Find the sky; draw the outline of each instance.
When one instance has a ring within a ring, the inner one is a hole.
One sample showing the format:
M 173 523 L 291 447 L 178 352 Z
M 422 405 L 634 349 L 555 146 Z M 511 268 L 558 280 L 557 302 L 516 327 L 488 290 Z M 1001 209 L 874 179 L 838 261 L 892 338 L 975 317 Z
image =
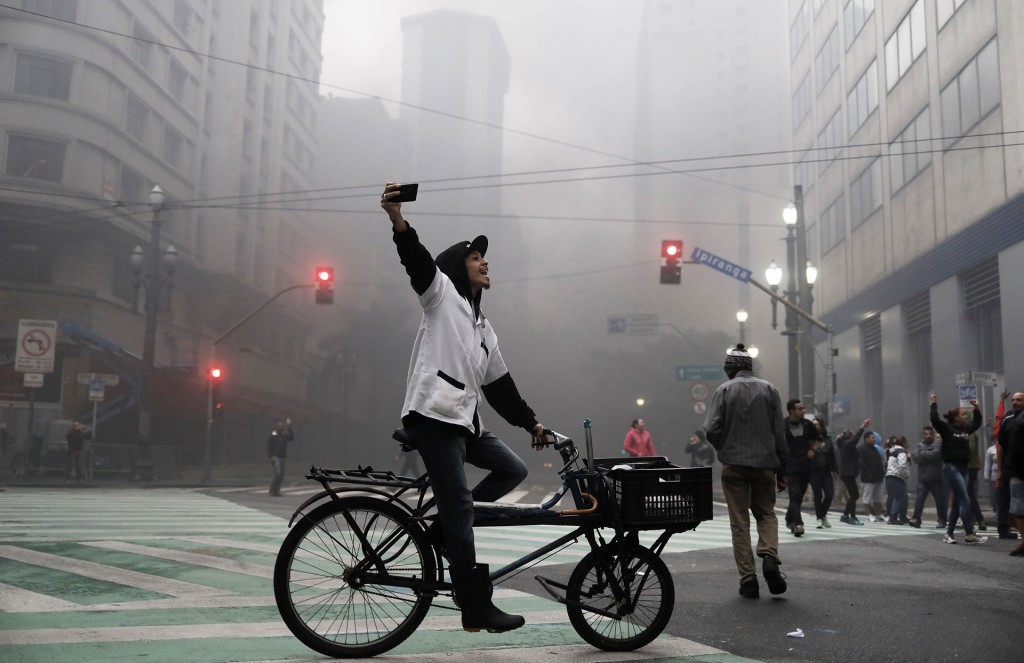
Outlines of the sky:
M 667 324 L 660 334 L 688 348 L 693 344 L 671 331 L 737 331 L 736 310 L 742 306 L 751 311 L 747 330 L 767 352 L 764 371 L 785 378 L 785 340 L 769 328 L 770 304 L 766 296 L 701 266 L 688 266 L 683 287 L 657 285 L 659 239 L 685 237 L 688 251 L 697 244 L 734 260 L 737 255 L 737 194 L 754 190 L 749 257 L 752 271 L 761 275 L 770 258 L 785 259 L 781 210 L 787 203 L 788 173 L 758 182 L 760 171 L 742 171 L 704 174 L 700 180 L 682 177 L 654 178 L 653 198 L 661 187 L 693 187 L 695 199 L 652 207 L 649 218 L 637 220 L 635 180 L 600 180 L 504 189 L 503 212 L 520 217 L 523 238 L 531 249 L 512 263 L 494 246 L 492 268 L 495 285 L 487 300 L 504 299 L 503 287 L 524 291 L 534 320 L 530 329 L 518 328 L 519 321 L 498 318 L 506 360 L 510 356 L 531 393 L 548 393 L 534 382 L 539 375 L 556 380 L 546 353 L 535 359 L 536 343 L 554 326 L 563 338 L 548 342 L 547 353 L 557 354 L 576 368 L 593 359 L 579 349 L 612 352 L 653 342 L 650 337 L 624 338 L 607 333 L 609 316 L 656 314 Z M 645 1 L 637 0 L 392 0 L 382 2 L 326 0 L 321 93 L 345 97 L 374 96 L 393 101 L 401 98 L 402 17 L 444 8 L 494 17 L 511 57 L 510 83 L 504 106 L 503 173 L 580 168 L 637 160 L 638 48 Z M 737 0 L 678 0 L 673 4 L 691 24 L 696 49 L 708 47 L 708 63 L 699 59 L 670 63 L 665 80 L 653 81 L 663 118 L 679 112 L 681 134 L 710 137 L 691 144 L 686 136 L 664 141 L 671 158 L 706 156 L 725 129 L 713 103 L 702 104 L 700 84 L 719 90 L 703 71 L 713 71 L 715 62 L 738 65 L 736 53 L 714 53 L 718 33 L 732 29 L 731 24 L 703 25 L 700 17 L 727 6 L 726 15 L 744 5 Z M 673 415 L 672 423 L 686 428 L 698 420 L 687 395 L 681 395 L 689 416 Z M 667 372 L 674 381 L 675 358 L 669 356 L 651 371 Z M 788 58 L 778 66 L 778 87 L 788 89 Z M 439 203 L 421 187 L 420 214 Z M 527 274 L 578 275 L 538 282 L 520 278 Z M 787 149 L 787 144 L 757 143 L 751 149 Z M 747 57 L 755 69 L 761 56 L 756 46 Z M 386 111 L 397 118 L 400 106 L 385 102 Z M 634 414 L 624 408 L 614 416 L 617 422 Z M 787 129 L 788 109 L 783 109 L 781 126 Z M 716 182 L 742 182 L 746 189 Z M 784 24 L 776 39 L 786 40 Z M 719 363 L 717 355 L 704 363 Z

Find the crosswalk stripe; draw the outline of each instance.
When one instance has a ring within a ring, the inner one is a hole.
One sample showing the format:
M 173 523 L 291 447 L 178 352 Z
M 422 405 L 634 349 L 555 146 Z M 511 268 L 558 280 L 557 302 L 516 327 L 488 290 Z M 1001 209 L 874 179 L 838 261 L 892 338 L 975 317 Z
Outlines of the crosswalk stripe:
M 106 581 L 173 596 L 207 596 L 228 594 L 232 592 L 183 581 L 176 580 L 101 564 L 9 545 L 0 545 L 0 557 L 41 567 L 74 574 L 93 579 Z

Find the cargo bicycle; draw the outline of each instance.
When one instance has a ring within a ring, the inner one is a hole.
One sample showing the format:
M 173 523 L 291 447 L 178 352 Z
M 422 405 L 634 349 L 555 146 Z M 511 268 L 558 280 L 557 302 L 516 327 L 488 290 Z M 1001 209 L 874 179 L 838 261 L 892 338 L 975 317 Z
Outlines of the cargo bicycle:
M 294 513 L 276 560 L 273 582 L 276 602 L 283 621 L 298 639 L 316 652 L 337 658 L 374 656 L 398 646 L 422 623 L 435 598 L 453 598 L 452 581 L 445 575 L 446 551 L 428 535 L 427 527 L 436 517 L 428 476 L 408 477 L 370 468 L 326 469 L 313 466 L 306 478 L 320 483 L 324 490 L 306 500 Z M 573 439 L 547 429 L 537 446 L 553 446 L 565 464 L 557 471 L 563 483 L 543 504 L 474 503 L 475 527 L 533 525 L 566 525 L 573 529 L 489 574 L 494 585 L 583 538 L 590 548 L 564 583 L 537 575 L 536 579 L 555 600 L 565 605 L 570 623 L 584 641 L 607 651 L 631 651 L 651 643 L 667 625 L 674 606 L 674 582 L 660 555 L 672 535 L 693 529 L 712 516 L 710 468 L 678 468 L 663 457 L 635 459 L 594 459 L 590 420 L 584 422 L 587 456 L 582 459 Z M 640 530 L 663 530 L 649 547 L 639 542 Z M 401 428 L 392 435 L 408 452 L 412 443 Z M 555 509 L 568 493 L 573 508 Z

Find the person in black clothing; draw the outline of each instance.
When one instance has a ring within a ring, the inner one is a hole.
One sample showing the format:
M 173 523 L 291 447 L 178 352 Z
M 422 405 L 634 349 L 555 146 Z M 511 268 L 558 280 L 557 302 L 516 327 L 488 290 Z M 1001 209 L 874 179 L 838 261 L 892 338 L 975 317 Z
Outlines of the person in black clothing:
M 847 490 L 848 498 L 840 521 L 846 524 L 860 526 L 864 523 L 858 519 L 856 513 L 856 503 L 860 495 L 857 481 L 860 470 L 860 457 L 858 451 L 858 444 L 862 437 L 865 429 L 871 423 L 871 419 L 865 419 L 860 428 L 855 432 L 846 429 L 835 440 L 838 453 L 839 476 Z
M 691 467 L 709 467 L 713 466 L 716 458 L 716 454 L 714 448 L 707 440 L 703 429 L 696 429 L 691 437 L 686 449 L 691 454 Z
M 788 416 L 784 423 L 784 431 L 790 454 L 786 469 L 789 503 L 786 515 L 786 523 L 791 532 L 798 538 L 805 533 L 801 511 L 802 502 L 811 479 L 814 458 L 817 454 L 820 437 L 817 429 L 812 422 L 804 417 L 804 407 L 800 399 L 792 399 L 787 402 Z
M 810 478 L 818 529 L 832 527 L 827 516 L 834 497 L 834 479 L 838 477 L 838 467 L 836 453 L 832 439 L 827 430 L 825 423 L 821 418 L 815 417 L 812 422 L 821 439 L 814 445 L 815 454 L 812 459 L 812 469 Z
M 276 423 L 268 439 L 267 452 L 269 461 L 272 467 L 271 480 L 269 491 L 270 496 L 281 496 L 280 489 L 283 481 L 285 469 L 288 443 L 292 441 L 294 437 L 291 427 L 291 421 L 289 417 L 286 421 Z
M 1001 480 L 1006 483 L 1005 487 L 1009 494 L 1008 519 L 1006 533 L 1009 534 L 1009 526 L 1015 526 L 1024 536 L 1024 413 L 1024 392 L 1015 392 L 1012 397 L 1012 412 L 1004 417 L 1001 422 L 998 439 L 1002 449 L 1002 473 Z M 1024 539 L 1020 544 L 1009 553 L 1012 557 L 1024 556 Z
M 69 462 L 67 474 L 67 483 L 71 483 L 72 472 L 74 472 L 76 483 L 81 484 L 83 479 L 82 474 L 82 458 L 84 451 L 84 441 L 92 439 L 92 432 L 88 427 L 77 421 L 72 424 L 66 435 L 69 457 Z
M 971 401 L 973 415 L 971 423 L 966 422 L 963 412 L 959 407 L 950 409 L 944 416 L 945 422 L 939 416 L 936 396 L 931 394 L 929 416 L 933 427 L 938 432 L 942 439 L 943 475 L 953 496 L 944 542 L 952 544 L 958 543 L 954 537 L 955 527 L 958 519 L 962 519 L 966 535 L 965 540 L 966 545 L 975 545 L 986 542 L 988 537 L 975 535 L 967 484 L 968 465 L 970 453 L 969 436 L 981 427 L 983 418 L 976 401 Z
M 863 500 L 869 511 L 869 522 L 878 522 L 882 520 L 881 513 L 881 507 L 885 469 L 885 464 L 875 445 L 881 437 L 874 432 L 866 429 L 863 434 L 863 441 L 857 448 L 859 456 L 860 478 L 863 490 Z

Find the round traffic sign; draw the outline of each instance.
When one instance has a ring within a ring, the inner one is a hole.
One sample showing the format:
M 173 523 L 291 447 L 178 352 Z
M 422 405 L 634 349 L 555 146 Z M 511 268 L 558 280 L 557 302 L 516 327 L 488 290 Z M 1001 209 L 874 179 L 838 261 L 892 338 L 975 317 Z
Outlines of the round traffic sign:
M 700 414 L 705 414 L 707 410 L 707 406 L 705 402 L 701 401 L 694 402 L 694 409 L 695 413 Z
M 694 400 L 700 402 L 706 400 L 710 393 L 708 385 L 702 382 L 697 382 L 691 386 L 691 395 Z

